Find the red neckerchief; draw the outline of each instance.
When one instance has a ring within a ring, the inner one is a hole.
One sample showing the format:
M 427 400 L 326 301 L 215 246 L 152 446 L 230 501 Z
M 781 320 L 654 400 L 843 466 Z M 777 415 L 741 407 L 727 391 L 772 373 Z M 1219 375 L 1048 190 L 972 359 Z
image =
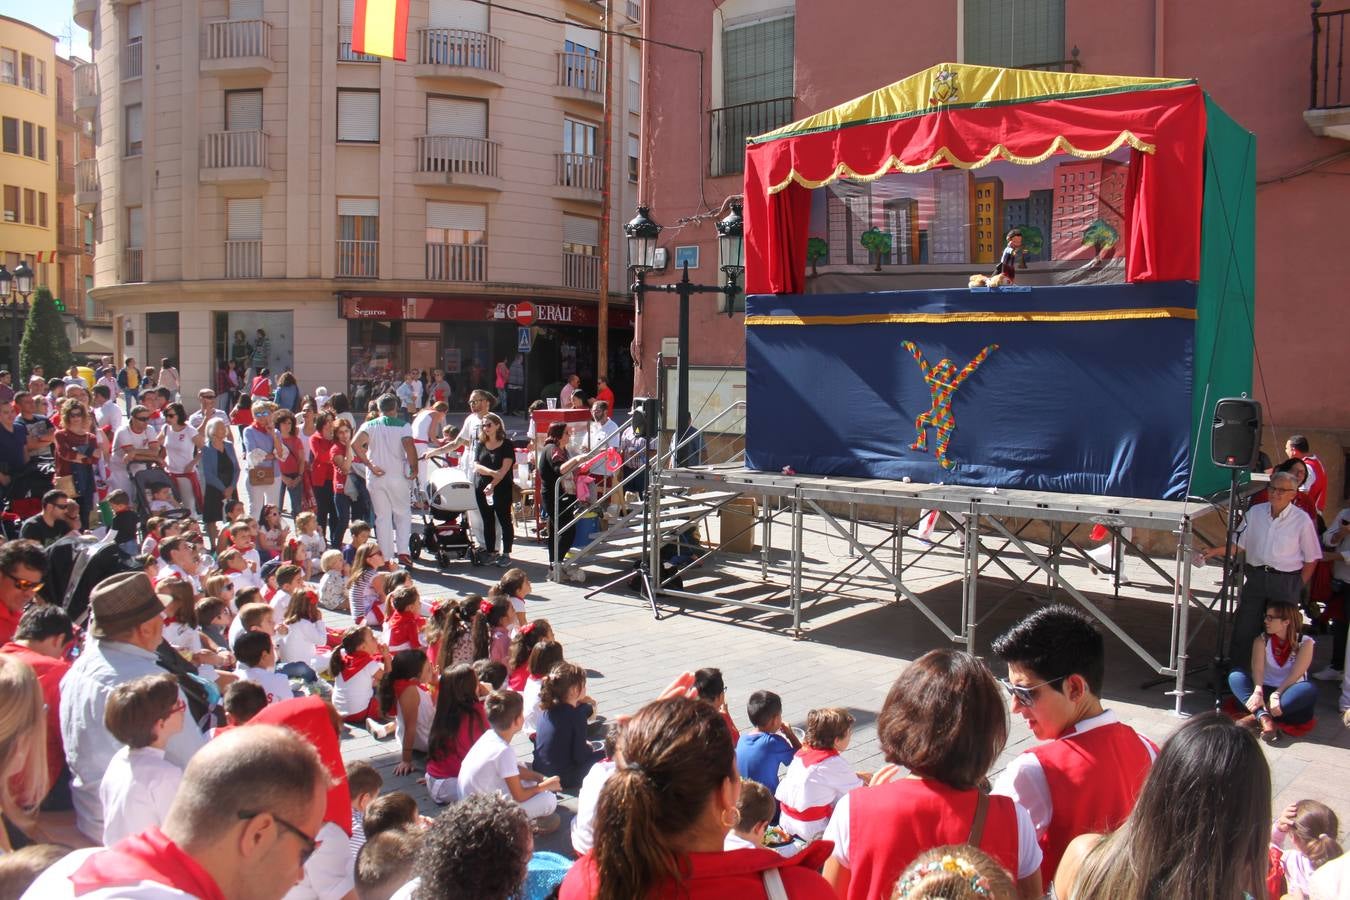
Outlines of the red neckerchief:
M 818 764 L 831 757 L 840 756 L 839 751 L 832 749 L 823 749 L 811 747 L 803 747 L 794 755 L 806 766 L 810 766 Z
M 1283 667 L 1287 662 L 1294 649 L 1293 644 L 1275 635 L 1270 635 L 1270 641 L 1271 651 L 1275 661 L 1279 666 Z
M 177 624 L 181 623 L 182 620 L 177 617 L 166 617 L 164 620 L 165 625 Z
M 408 687 L 415 686 L 422 690 L 423 686 L 418 679 L 396 679 L 394 682 L 394 695 L 396 701 Z
M 350 680 L 368 665 L 376 660 L 375 656 L 363 651 L 348 654 L 344 653 L 342 660 L 343 664 L 342 676 L 345 680 Z
M 140 834 L 125 839 L 107 849 L 92 855 L 69 877 L 76 897 L 105 887 L 128 886 L 147 881 L 164 885 L 184 892 L 201 900 L 225 900 L 225 896 L 210 874 L 198 863 L 175 844 L 158 827 L 151 827 Z

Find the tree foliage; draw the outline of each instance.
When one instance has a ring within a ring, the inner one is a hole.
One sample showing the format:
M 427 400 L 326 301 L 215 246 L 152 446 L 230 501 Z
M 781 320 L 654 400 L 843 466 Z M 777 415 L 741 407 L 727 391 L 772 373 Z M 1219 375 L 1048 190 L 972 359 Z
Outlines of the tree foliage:
M 1104 250 L 1115 245 L 1119 239 L 1119 235 L 1115 228 L 1099 217 L 1089 225 L 1083 233 L 1082 244 L 1094 247 L 1096 256 L 1100 256 Z
M 807 260 L 811 266 L 813 276 L 818 274 L 816 270 L 817 264 L 827 258 L 829 249 L 828 244 L 825 240 L 819 237 L 810 237 L 807 244 L 806 254 Z
M 1044 235 L 1038 227 L 1030 225 L 1019 226 L 1022 236 L 1022 243 L 1023 259 L 1039 257 L 1044 252 Z
M 49 377 L 63 373 L 72 365 L 73 359 L 69 342 L 61 315 L 50 291 L 46 286 L 36 289 L 27 317 L 20 346 L 20 370 L 26 373 L 32 371 L 35 366 L 42 366 Z M 18 383 L 17 372 L 14 380 Z
M 873 257 L 876 271 L 880 271 L 882 257 L 890 255 L 892 247 L 891 235 L 873 227 L 861 234 L 859 239 L 861 244 Z

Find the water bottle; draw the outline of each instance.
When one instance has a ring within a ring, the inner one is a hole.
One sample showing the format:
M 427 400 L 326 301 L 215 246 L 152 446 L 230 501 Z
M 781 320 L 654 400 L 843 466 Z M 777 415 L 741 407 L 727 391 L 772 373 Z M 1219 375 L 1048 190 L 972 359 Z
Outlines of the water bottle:
M 486 502 L 489 507 L 494 507 L 495 490 L 486 492 Z

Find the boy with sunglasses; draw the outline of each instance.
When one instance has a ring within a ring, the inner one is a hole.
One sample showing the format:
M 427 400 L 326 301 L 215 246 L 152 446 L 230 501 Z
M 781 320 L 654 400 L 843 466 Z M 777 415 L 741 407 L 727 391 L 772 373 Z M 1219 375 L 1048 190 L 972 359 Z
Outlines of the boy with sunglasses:
M 1100 696 L 1104 673 L 1104 639 L 1086 614 L 1062 604 L 1038 609 L 993 641 L 992 650 L 1008 667 L 1008 678 L 1001 681 L 1011 696 L 1012 707 L 1043 743 L 1014 758 L 993 784 L 993 793 L 1009 797 L 1028 809 L 1043 852 L 1042 883 L 1050 885 L 1067 844 L 1080 834 L 1105 832 L 1117 828 L 1130 813 L 1157 751 L 1156 745 L 1103 708 Z

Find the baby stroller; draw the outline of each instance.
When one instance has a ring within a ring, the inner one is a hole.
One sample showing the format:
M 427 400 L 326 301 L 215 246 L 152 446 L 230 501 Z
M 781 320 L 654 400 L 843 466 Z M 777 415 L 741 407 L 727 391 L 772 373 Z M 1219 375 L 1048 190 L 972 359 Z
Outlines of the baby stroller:
M 466 512 L 477 505 L 472 485 L 463 471 L 442 458 L 434 456 L 432 460 L 437 466 L 429 473 L 426 494 L 426 503 L 423 507 L 423 530 L 412 534 L 410 544 L 411 555 L 416 561 L 424 548 L 434 556 L 439 568 L 446 568 L 453 559 L 463 560 L 467 557 L 473 565 L 480 565 L 480 550 L 473 545 Z
M 178 520 L 190 518 L 190 512 L 183 505 L 176 482 L 164 469 L 154 465 L 149 465 L 132 473 L 131 477 L 137 514 L 143 524 L 153 515 L 170 520 Z M 174 509 L 151 511 L 151 495 L 157 490 L 165 487 L 169 488 L 177 505 Z

